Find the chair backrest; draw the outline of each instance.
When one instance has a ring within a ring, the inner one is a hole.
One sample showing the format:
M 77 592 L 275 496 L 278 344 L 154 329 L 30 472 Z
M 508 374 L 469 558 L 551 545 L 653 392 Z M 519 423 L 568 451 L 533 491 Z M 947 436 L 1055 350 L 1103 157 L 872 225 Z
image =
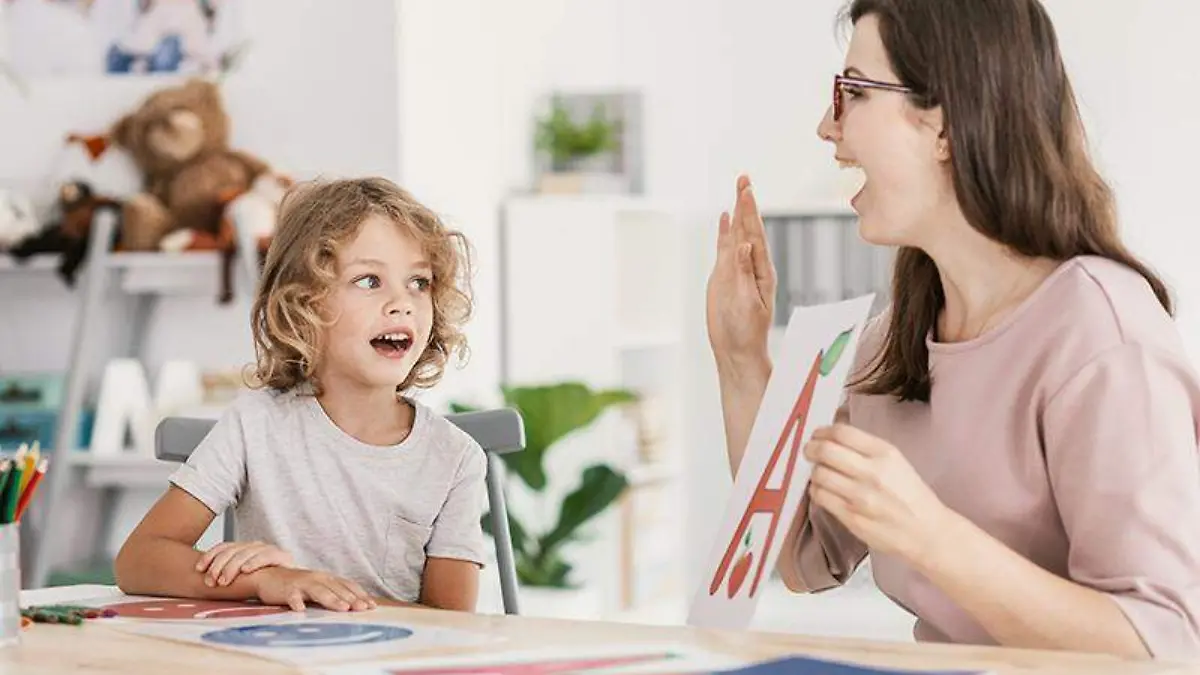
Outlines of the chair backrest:
M 523 421 L 516 409 L 501 408 L 447 415 L 447 419 L 472 437 L 486 453 L 488 462 L 487 488 L 504 610 L 508 614 L 518 614 L 517 584 L 514 559 L 503 489 L 503 463 L 499 455 L 522 451 L 525 444 L 525 433 Z M 216 420 L 206 418 L 166 417 L 157 425 L 155 436 L 155 454 L 158 459 L 181 463 L 186 461 L 215 425 Z M 230 541 L 234 538 L 232 513 L 228 512 L 224 516 L 224 538 Z

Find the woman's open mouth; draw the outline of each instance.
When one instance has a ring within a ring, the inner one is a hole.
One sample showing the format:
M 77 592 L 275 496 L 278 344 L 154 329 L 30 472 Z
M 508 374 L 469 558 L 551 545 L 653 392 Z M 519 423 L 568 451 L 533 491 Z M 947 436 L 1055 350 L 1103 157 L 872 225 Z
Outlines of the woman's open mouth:
M 849 171 L 846 175 L 847 179 L 843 181 L 852 207 L 856 207 L 858 202 L 866 188 L 867 178 L 861 166 L 856 162 L 838 159 L 840 168 Z

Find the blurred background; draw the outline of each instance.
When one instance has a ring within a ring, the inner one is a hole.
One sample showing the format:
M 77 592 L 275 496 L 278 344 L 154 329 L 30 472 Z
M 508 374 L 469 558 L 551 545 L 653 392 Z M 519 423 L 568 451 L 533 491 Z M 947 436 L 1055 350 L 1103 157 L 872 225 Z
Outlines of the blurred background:
M 535 540 L 561 521 L 579 524 L 555 551 L 518 550 L 526 614 L 680 623 L 721 519 L 730 484 L 713 366 L 704 330 L 704 286 L 714 255 L 717 215 L 731 206 L 738 172 L 752 176 L 781 276 L 780 321 L 789 307 L 877 292 L 885 303 L 890 252 L 862 245 L 846 198 L 853 177 L 839 171 L 814 129 L 827 106 L 848 35 L 835 21 L 842 0 L 39 0 L 1 0 L 0 10 L 0 244 L 0 321 L 0 450 L 37 440 L 45 452 L 67 453 L 72 479 L 55 504 L 53 523 L 36 528 L 47 556 L 26 583 L 111 582 L 111 555 L 161 490 L 172 467 L 155 461 L 144 430 L 165 414 L 217 414 L 235 390 L 237 370 L 253 358 L 248 326 L 250 280 L 236 263 L 228 301 L 222 300 L 221 247 L 193 237 L 114 253 L 82 261 L 71 284 L 61 265 L 80 238 L 46 236 L 78 216 L 77 190 L 120 202 L 137 192 L 143 177 L 125 147 L 92 156 L 86 137 L 103 134 L 151 95 L 200 76 L 217 81 L 231 147 L 268 164 L 273 175 L 297 179 L 375 174 L 394 179 L 464 232 L 474 245 L 476 313 L 469 329 L 471 360 L 423 398 L 436 407 L 516 405 L 549 443 L 536 450 L 547 484 L 532 486 L 521 470 L 509 472 L 510 513 Z M 1126 240 L 1174 287 L 1184 339 L 1193 353 L 1200 341 L 1194 188 L 1200 140 L 1194 125 L 1200 98 L 1200 5 L 1190 0 L 1044 0 L 1057 28 L 1098 164 L 1115 189 Z M 774 583 L 761 602 L 755 626 L 776 630 L 908 640 L 911 621 L 860 573 L 846 588 L 812 597 L 793 596 Z M 272 190 L 266 185 L 234 222 L 267 237 Z M 618 495 L 590 491 L 584 469 L 600 464 L 624 479 Z M 489 575 L 480 610 L 499 611 L 498 587 Z M 572 513 L 562 500 L 572 492 L 588 496 L 589 509 Z M 36 235 L 49 242 L 41 253 L 18 248 Z

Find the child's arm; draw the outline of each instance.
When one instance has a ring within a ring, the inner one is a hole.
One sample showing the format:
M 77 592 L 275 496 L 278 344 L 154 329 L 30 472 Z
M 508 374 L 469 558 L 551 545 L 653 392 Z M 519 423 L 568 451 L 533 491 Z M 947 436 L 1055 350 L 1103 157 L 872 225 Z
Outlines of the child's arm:
M 195 570 L 202 554 L 194 549 L 195 544 L 212 522 L 216 514 L 234 506 L 238 502 L 246 481 L 246 455 L 245 416 L 254 414 L 259 397 L 248 394 L 234 401 L 184 463 L 171 476 L 169 489 L 156 503 L 130 535 L 119 554 L 115 566 L 118 585 L 127 593 L 213 599 L 247 599 L 256 597 L 250 578 L 242 578 L 225 587 L 208 588 L 203 573 Z
M 440 609 L 475 611 L 478 593 L 478 576 L 484 560 L 484 542 L 481 520 L 485 494 L 486 456 L 477 443 L 469 441 L 445 501 L 434 522 L 431 537 L 426 546 L 426 564 L 422 577 L 420 604 Z
M 228 586 L 208 586 L 205 582 L 205 574 L 195 569 L 203 554 L 193 546 L 214 519 L 214 514 L 201 502 L 173 484 L 147 514 L 127 539 L 115 561 L 115 570 L 118 586 L 128 594 L 214 599 L 244 600 L 258 597 L 253 574 L 241 575 Z
M 473 562 L 448 558 L 429 557 L 426 562 L 426 566 L 422 578 L 420 604 L 433 608 L 473 612 L 477 608 L 479 565 Z
M 119 587 L 127 594 L 206 599 L 239 600 L 257 599 L 270 604 L 289 605 L 294 610 L 303 611 L 307 599 L 335 611 L 374 609 L 375 602 L 364 589 L 355 582 L 308 570 L 269 567 L 238 575 L 227 585 L 205 583 L 206 574 L 199 564 L 205 555 L 194 549 L 194 544 L 213 520 L 214 513 L 184 490 L 171 486 L 130 535 L 117 557 L 115 570 Z

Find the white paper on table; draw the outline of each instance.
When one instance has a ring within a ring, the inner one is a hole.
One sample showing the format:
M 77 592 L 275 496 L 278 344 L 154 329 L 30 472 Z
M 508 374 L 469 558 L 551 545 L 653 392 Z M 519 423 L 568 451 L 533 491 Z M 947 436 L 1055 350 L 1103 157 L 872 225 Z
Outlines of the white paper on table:
M 316 675 L 558 675 L 585 673 L 589 675 L 643 675 L 671 673 L 706 673 L 744 666 L 745 660 L 683 644 L 668 643 L 664 644 L 650 643 L 592 647 L 566 646 L 509 652 L 495 652 L 465 656 L 418 658 L 351 664 L 323 668 L 312 672 Z
M 725 515 L 690 607 L 688 624 L 705 628 L 746 629 L 753 618 L 759 595 L 770 575 L 807 485 L 812 466 L 803 457 L 803 447 L 815 428 L 833 423 L 874 296 L 870 294 L 850 300 L 822 305 L 795 308 L 791 316 L 730 497 Z
M 247 621 L 209 625 L 197 622 L 119 622 L 112 625 L 114 630 L 246 654 L 299 666 L 355 660 L 388 658 L 429 649 L 452 649 L 478 646 L 503 641 L 498 637 L 482 633 L 423 625 L 412 622 L 372 621 L 369 614 L 356 613 L 353 619 L 323 619 L 292 621 Z

